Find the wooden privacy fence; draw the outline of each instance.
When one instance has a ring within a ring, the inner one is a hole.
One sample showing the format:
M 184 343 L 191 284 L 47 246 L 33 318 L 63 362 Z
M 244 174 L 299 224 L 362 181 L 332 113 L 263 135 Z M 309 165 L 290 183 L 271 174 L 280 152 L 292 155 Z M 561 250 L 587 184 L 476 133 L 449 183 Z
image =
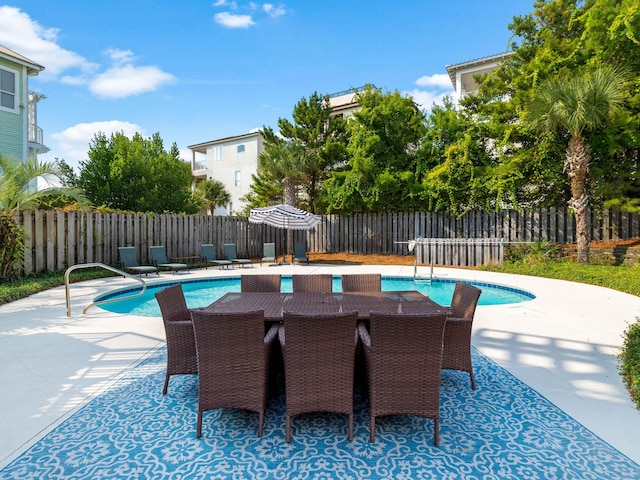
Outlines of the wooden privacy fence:
M 214 243 L 218 256 L 223 257 L 222 247 L 223 243 L 236 243 L 239 257 L 262 257 L 263 242 L 276 242 L 279 254 L 283 254 L 287 232 L 273 227 L 250 223 L 247 218 L 177 215 L 47 211 L 17 211 L 14 219 L 26 229 L 28 237 L 25 247 L 25 271 L 64 270 L 73 264 L 99 262 L 114 265 L 119 263 L 117 247 L 135 245 L 140 263 L 150 263 L 149 245 L 165 245 L 169 258 L 192 257 L 199 256 L 201 243 Z M 396 254 L 408 253 L 406 241 L 417 238 L 498 238 L 507 243 L 546 241 L 554 243 L 575 243 L 575 219 L 563 208 L 549 208 L 523 211 L 470 212 L 458 218 L 428 212 L 355 214 L 351 216 L 325 215 L 313 231 L 291 231 L 291 241 L 306 241 L 309 252 L 330 252 Z M 588 223 L 592 241 L 622 240 L 640 237 L 639 215 L 612 210 L 606 210 L 598 214 L 591 212 Z
M 425 265 L 430 264 L 473 267 L 488 264 L 501 264 L 504 258 L 504 243 L 503 239 L 489 238 L 419 238 L 409 243 L 409 247 L 415 255 L 417 264 Z

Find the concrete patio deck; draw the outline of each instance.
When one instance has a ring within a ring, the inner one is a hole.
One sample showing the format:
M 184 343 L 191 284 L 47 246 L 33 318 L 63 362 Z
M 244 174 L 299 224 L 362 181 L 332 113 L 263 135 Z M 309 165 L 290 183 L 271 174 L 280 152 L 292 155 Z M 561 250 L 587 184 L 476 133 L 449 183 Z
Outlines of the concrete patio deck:
M 594 433 L 634 461 L 640 464 L 640 414 L 631 401 L 618 373 L 617 353 L 624 329 L 640 315 L 640 298 L 604 288 L 548 279 L 436 267 L 435 276 L 496 283 L 525 289 L 535 294 L 537 299 L 522 304 L 477 307 L 472 344 L 484 354 L 540 393 Z M 122 373 L 164 342 L 164 330 L 160 318 L 113 314 L 93 306 L 85 316 L 80 312 L 97 295 L 113 289 L 134 284 L 131 280 L 113 277 L 71 285 L 71 317 L 66 317 L 65 290 L 60 287 L 0 307 L 0 383 L 3 387 L 0 403 L 0 469 L 119 377 Z M 240 268 L 234 270 L 202 269 L 176 275 L 163 273 L 159 281 L 261 273 L 316 273 L 379 272 L 386 276 L 413 276 L 413 267 L 360 265 L 356 266 L 317 265 Z M 158 280 L 149 276 L 149 284 Z

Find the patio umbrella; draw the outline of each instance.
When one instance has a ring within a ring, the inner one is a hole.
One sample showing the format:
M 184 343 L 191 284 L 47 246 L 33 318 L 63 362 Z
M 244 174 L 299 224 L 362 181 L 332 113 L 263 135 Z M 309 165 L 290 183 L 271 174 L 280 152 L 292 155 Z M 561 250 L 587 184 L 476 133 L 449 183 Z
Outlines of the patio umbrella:
M 252 223 L 259 223 L 269 225 L 287 230 L 310 230 L 321 221 L 320 217 L 311 213 L 286 204 L 280 204 L 271 206 L 254 208 L 250 211 L 249 221 Z M 287 252 L 285 247 L 285 259 Z

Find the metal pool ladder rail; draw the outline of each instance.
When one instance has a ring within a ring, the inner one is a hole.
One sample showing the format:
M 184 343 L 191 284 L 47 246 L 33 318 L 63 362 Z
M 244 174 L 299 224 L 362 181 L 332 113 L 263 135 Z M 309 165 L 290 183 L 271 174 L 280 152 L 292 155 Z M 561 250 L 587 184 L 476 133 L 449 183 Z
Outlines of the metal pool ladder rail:
M 66 303 L 67 313 L 67 317 L 71 316 L 69 281 L 69 275 L 72 271 L 83 268 L 91 268 L 100 267 L 126 277 L 131 278 L 142 283 L 142 287 L 141 291 L 133 295 L 109 299 L 91 303 L 91 304 L 84 308 L 82 312 L 84 314 L 93 306 L 105 304 L 128 299 L 132 299 L 143 295 L 146 290 L 146 283 L 143 279 L 130 274 L 106 264 L 100 263 L 88 263 L 86 264 L 79 264 L 69 267 L 65 272 L 64 278 L 65 284 Z

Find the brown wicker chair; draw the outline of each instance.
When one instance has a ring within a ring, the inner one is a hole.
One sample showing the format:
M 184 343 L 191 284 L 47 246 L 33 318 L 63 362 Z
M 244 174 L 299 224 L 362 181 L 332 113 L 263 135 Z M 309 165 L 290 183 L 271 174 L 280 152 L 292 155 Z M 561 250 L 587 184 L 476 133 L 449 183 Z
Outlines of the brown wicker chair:
M 353 438 L 353 390 L 356 338 L 357 312 L 312 316 L 299 315 L 284 312 L 284 325 L 280 326 L 279 337 L 284 361 L 286 404 L 286 442 L 290 442 L 291 432 L 291 417 L 299 414 L 311 412 L 327 412 L 348 414 L 348 438 L 350 442 Z
M 381 291 L 381 274 L 343 274 L 341 278 L 342 284 L 342 292 L 377 292 Z
M 281 274 L 261 274 L 257 275 L 241 275 L 241 292 L 280 292 L 281 286 Z
M 358 325 L 358 331 L 364 351 L 369 389 L 370 413 L 370 440 L 375 443 L 375 417 L 384 415 L 399 414 L 419 415 L 434 420 L 434 444 L 439 446 L 439 399 L 442 350 L 442 341 L 446 315 L 386 314 L 372 312 L 370 318 L 370 335 L 363 323 Z
M 170 376 L 178 374 L 198 374 L 194 335 L 190 312 L 186 304 L 181 284 L 177 284 L 158 291 L 155 295 L 161 310 L 165 330 L 167 349 L 167 366 L 165 380 L 162 393 L 166 395 Z
M 331 274 L 294 274 L 292 277 L 292 288 L 294 293 L 332 293 L 332 283 L 333 279 Z
M 462 282 L 456 282 L 451 305 L 451 315 L 447 317 L 444 338 L 442 369 L 462 370 L 469 373 L 472 389 L 476 389 L 471 356 L 471 337 L 473 320 L 478 300 L 481 293 L 481 289 Z
M 268 383 L 267 381 L 270 352 L 273 341 L 277 335 L 277 326 L 273 326 L 265 337 L 264 330 L 264 312 L 215 313 L 194 309 L 192 315 L 197 351 L 199 374 L 199 393 L 197 427 L 196 437 L 201 437 L 203 412 L 220 408 L 232 408 L 256 411 L 259 415 L 257 436 L 262 436 Z

